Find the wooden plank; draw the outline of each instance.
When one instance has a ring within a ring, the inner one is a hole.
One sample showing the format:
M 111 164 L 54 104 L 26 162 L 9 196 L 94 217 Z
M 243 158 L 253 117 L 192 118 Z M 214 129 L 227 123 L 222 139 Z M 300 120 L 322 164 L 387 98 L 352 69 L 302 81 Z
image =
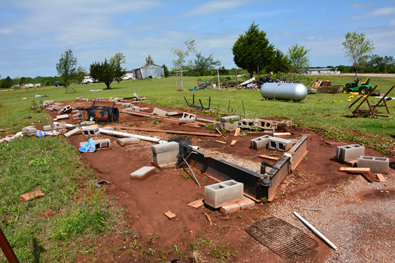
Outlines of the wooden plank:
M 192 207 L 197 209 L 198 208 L 202 207 L 204 205 L 203 200 L 204 199 L 199 199 L 197 200 L 196 200 L 188 204 L 188 206 Z
M 164 213 L 169 219 L 175 218 L 176 216 L 177 215 L 173 213 L 169 210 L 168 212 Z
M 240 136 L 240 133 L 241 129 L 240 128 L 236 128 L 234 135 L 235 136 Z
M 230 146 L 234 146 L 236 144 L 237 140 L 232 140 L 232 143 L 231 141 Z
M 216 131 L 222 136 L 223 135 L 221 131 L 217 128 L 216 127 Z
M 376 175 L 378 178 L 380 182 L 386 182 L 386 181 L 385 177 L 381 174 L 376 174 Z
M 215 142 L 219 143 L 226 144 L 226 142 L 216 140 Z
M 278 136 L 276 137 L 285 136 L 289 136 L 292 134 L 288 132 L 284 132 L 282 133 L 273 133 L 273 136 Z
M 257 156 L 263 158 L 277 161 L 281 159 L 281 158 L 269 156 L 267 155 L 259 155 Z
M 349 173 L 365 173 L 370 172 L 370 168 L 354 167 L 341 167 L 340 166 L 339 171 L 341 171 Z
M 210 216 L 206 213 L 204 213 L 211 226 L 212 226 L 212 222 Z
M 120 129 L 133 130 L 143 131 L 154 132 L 161 132 L 177 134 L 195 135 L 200 136 L 206 136 L 217 137 L 221 137 L 221 135 L 217 134 L 205 133 L 193 132 L 183 131 L 167 130 L 155 129 L 147 128 L 131 127 L 113 126 L 106 126 L 108 127 L 112 127 Z

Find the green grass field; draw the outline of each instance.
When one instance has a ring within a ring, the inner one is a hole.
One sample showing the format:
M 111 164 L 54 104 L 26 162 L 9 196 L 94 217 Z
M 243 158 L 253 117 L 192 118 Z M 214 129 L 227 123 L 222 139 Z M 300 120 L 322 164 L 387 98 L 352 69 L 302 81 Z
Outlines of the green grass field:
M 74 147 L 70 146 L 65 138 L 62 136 L 49 138 L 23 137 L 8 143 L 0 144 L 0 172 L 0 220 L 5 223 L 1 226 L 21 262 L 36 262 L 37 256 L 41 261 L 50 262 L 71 260 L 79 254 L 90 253 L 96 243 L 92 241 L 91 248 L 85 246 L 83 240 L 95 240 L 102 234 L 108 235 L 116 226 L 116 222 L 122 219 L 121 211 L 110 207 L 110 201 L 104 197 L 102 190 L 92 188 L 95 176 L 83 163 Z M 263 99 L 258 91 L 231 89 L 215 90 L 187 91 L 196 86 L 198 77 L 184 77 L 185 91 L 177 92 L 176 78 L 130 81 L 123 81 L 119 84 L 113 82 L 111 90 L 105 90 L 104 84 L 74 85 L 70 87 L 70 94 L 65 94 L 65 88 L 48 87 L 0 92 L 0 129 L 3 129 L 2 136 L 13 134 L 33 122 L 45 125 L 52 123 L 50 116 L 42 112 L 38 113 L 30 109 L 35 95 L 49 95 L 47 99 L 51 99 L 57 102 L 73 100 L 77 97 L 93 98 L 130 97 L 135 93 L 142 97 L 148 97 L 148 103 L 176 109 L 186 108 L 184 96 L 190 101 L 193 94 L 206 105 L 211 96 L 211 108 L 221 115 L 235 114 L 249 118 L 257 117 L 262 118 L 276 117 L 291 120 L 296 124 L 305 128 L 325 130 L 325 136 L 338 140 L 363 144 L 374 148 L 384 153 L 394 153 L 395 123 L 395 101 L 387 101 L 390 111 L 389 118 L 362 116 L 353 117 L 347 107 L 349 94 L 320 94 L 310 95 L 302 102 L 294 102 Z M 385 92 L 395 84 L 395 78 L 372 78 L 371 83 L 378 86 L 380 92 Z M 19 195 L 39 188 L 45 193 L 45 197 L 26 202 L 19 199 Z M 331 80 L 333 85 L 342 85 L 353 80 L 351 76 L 313 76 L 322 80 Z M 42 214 L 50 209 L 57 217 L 43 218 Z M 6 262 L 4 257 L 0 252 L 0 262 Z M 395 97 L 395 91 L 389 95 Z M 386 113 L 381 107 L 380 113 Z M 103 91 L 89 91 L 101 89 Z

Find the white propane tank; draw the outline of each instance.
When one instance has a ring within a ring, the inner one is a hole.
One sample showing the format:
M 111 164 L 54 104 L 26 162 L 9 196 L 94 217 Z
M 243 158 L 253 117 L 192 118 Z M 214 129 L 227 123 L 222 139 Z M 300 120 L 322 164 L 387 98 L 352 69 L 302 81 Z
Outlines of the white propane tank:
M 262 97 L 269 99 L 273 99 L 290 100 L 300 101 L 306 98 L 307 94 L 307 88 L 301 83 L 264 83 L 261 87 L 261 93 Z

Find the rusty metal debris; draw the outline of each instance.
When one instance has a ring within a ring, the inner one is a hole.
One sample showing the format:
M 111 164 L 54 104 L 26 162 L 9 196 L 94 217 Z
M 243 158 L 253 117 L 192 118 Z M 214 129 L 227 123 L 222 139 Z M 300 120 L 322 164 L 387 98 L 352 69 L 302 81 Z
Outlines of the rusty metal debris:
M 259 242 L 283 258 L 291 258 L 295 256 L 303 256 L 318 247 L 318 242 L 313 239 L 294 226 L 276 217 L 270 217 L 257 222 L 246 228 L 246 232 Z
M 88 120 L 94 120 L 97 122 L 114 122 L 118 121 L 119 117 L 119 109 L 114 107 L 115 103 L 114 101 L 101 101 L 95 100 L 92 106 L 88 108 L 78 107 L 77 109 L 82 111 L 82 115 L 83 119 Z

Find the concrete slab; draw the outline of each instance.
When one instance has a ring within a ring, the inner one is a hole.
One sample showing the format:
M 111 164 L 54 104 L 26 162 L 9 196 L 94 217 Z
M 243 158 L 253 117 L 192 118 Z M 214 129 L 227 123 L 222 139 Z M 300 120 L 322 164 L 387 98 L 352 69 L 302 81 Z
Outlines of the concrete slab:
M 64 119 L 68 119 L 69 117 L 69 115 L 67 114 L 63 114 L 65 115 L 59 115 L 55 118 L 59 120 Z
M 155 167 L 149 166 L 145 166 L 130 174 L 131 178 L 131 179 L 136 180 L 142 180 L 146 179 L 146 178 L 154 173 L 155 173 Z
M 69 137 L 72 135 L 75 135 L 81 133 L 81 129 L 80 128 L 76 128 L 64 134 L 64 136 L 68 138 Z
M 134 138 L 130 137 L 132 138 L 120 138 L 117 140 L 118 144 L 122 146 L 129 145 L 133 144 L 140 143 L 140 140 L 138 138 Z
M 158 108 L 154 108 L 153 113 L 154 114 L 164 116 L 168 115 L 167 114 L 167 112 Z

